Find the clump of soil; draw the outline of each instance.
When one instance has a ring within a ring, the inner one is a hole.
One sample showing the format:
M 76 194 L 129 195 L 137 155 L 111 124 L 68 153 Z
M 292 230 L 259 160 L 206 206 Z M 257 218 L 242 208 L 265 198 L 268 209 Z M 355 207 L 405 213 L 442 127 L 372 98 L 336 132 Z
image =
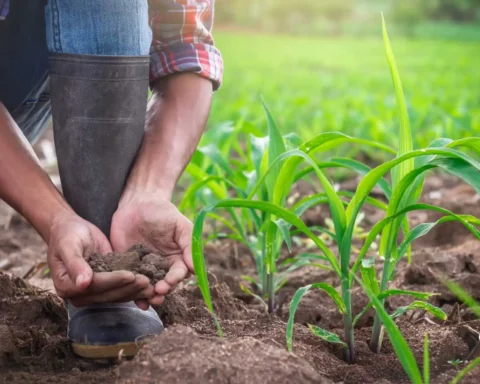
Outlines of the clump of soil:
M 266 343 L 251 337 L 244 337 L 233 341 L 217 339 L 205 339 L 196 334 L 191 328 L 183 326 L 175 326 L 168 329 L 165 334 L 142 349 L 134 360 L 120 366 L 118 383 L 124 384 L 135 383 L 159 383 L 159 378 L 166 383 L 222 383 L 239 384 L 250 383 L 283 384 L 297 383 L 334 384 L 319 373 L 306 361 L 293 354 L 288 353 L 284 348 L 270 343 Z
M 167 257 L 153 252 L 148 249 L 144 246 L 139 244 L 134 246 L 126 252 L 114 252 L 104 255 L 96 253 L 90 257 L 89 264 L 94 272 L 108 272 L 124 270 L 143 275 L 149 278 L 153 285 L 164 278 L 169 269 L 169 263 Z

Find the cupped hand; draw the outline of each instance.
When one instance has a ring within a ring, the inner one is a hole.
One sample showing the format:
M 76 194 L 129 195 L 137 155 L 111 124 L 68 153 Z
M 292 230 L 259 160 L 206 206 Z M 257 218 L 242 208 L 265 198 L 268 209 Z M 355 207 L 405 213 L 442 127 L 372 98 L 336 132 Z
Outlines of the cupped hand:
M 110 238 L 112 246 L 115 251 L 125 251 L 134 245 L 140 243 L 168 258 L 170 268 L 164 279 L 158 282 L 155 287 L 155 296 L 149 300 L 150 304 L 162 304 L 164 296 L 173 290 L 177 284 L 193 273 L 193 267 L 191 249 L 192 223 L 184 216 L 178 210 L 170 201 L 160 199 L 153 195 L 144 195 L 133 198 L 121 204 L 113 217 Z M 142 308 L 146 303 L 136 302 Z
M 59 296 L 70 301 L 76 306 L 82 306 L 93 303 L 116 302 L 124 302 L 151 298 L 155 291 L 145 276 L 138 275 L 125 271 L 120 271 L 100 273 L 94 273 L 88 264 L 87 259 L 95 252 L 105 254 L 112 251 L 111 245 L 103 233 L 95 226 L 74 214 L 68 214 L 55 219 L 51 228 L 48 244 L 48 263 L 55 288 Z

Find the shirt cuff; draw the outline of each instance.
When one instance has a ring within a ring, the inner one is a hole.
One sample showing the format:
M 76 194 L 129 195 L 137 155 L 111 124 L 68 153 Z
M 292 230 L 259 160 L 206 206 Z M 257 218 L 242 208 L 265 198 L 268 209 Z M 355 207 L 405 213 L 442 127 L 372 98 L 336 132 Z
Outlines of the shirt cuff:
M 150 55 L 150 81 L 151 83 L 158 79 L 175 73 L 190 72 L 197 74 L 212 81 L 214 91 L 218 89 L 222 81 L 223 73 L 223 60 L 220 52 L 214 45 L 199 43 L 174 43 L 176 44 L 165 45 L 158 47 L 153 46 Z

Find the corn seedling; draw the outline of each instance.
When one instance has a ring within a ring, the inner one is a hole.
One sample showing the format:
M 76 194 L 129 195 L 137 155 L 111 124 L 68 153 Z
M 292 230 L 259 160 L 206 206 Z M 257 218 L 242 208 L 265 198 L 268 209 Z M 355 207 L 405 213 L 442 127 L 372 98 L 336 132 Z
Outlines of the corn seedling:
M 389 318 L 395 318 L 412 309 L 421 308 L 442 319 L 446 318 L 447 314 L 425 301 L 431 294 L 388 289 L 388 283 L 393 279 L 396 265 L 402 256 L 410 254 L 410 246 L 415 239 L 428 233 L 436 224 L 454 220 L 458 221 L 464 225 L 479 239 L 480 234 L 474 226 L 479 224 L 478 219 L 468 215 L 457 215 L 445 209 L 425 204 L 415 204 L 422 190 L 424 172 L 429 170 L 439 168 L 458 176 L 480 192 L 478 176 L 480 163 L 457 148 L 465 145 L 478 154 L 480 140 L 475 138 L 453 141 L 445 139 L 437 140 L 427 149 L 413 150 L 407 112 L 399 75 L 394 60 L 385 26 L 383 23 L 384 37 L 388 62 L 391 71 L 396 93 L 398 108 L 401 119 L 397 157 L 378 166 L 365 174 L 345 210 L 339 202 L 335 203 L 335 197 L 329 196 L 332 216 L 340 259 L 340 276 L 342 297 L 346 310 L 344 314 L 345 337 L 348 348 L 347 361 L 354 361 L 353 326 L 369 307 L 353 320 L 351 312 L 351 290 L 355 275 L 360 271 L 365 285 L 376 294 L 378 299 L 382 302 L 391 295 L 408 295 L 419 299 L 408 306 L 397 309 Z M 351 270 L 350 263 L 354 230 L 362 207 L 375 185 L 382 189 L 388 202 L 386 209 L 386 218 L 377 223 L 366 236 L 365 242 Z M 416 210 L 429 210 L 443 213 L 445 217 L 434 223 L 424 223 L 410 230 L 406 218 L 407 213 Z M 381 280 L 377 280 L 376 272 L 372 260 L 364 259 L 375 240 L 381 233 L 380 254 L 384 262 Z M 291 342 L 294 316 L 300 300 L 309 290 L 300 288 L 292 300 L 289 323 L 287 327 L 287 347 L 291 349 Z M 370 347 L 375 351 L 380 350 L 382 323 L 380 317 L 376 315 Z M 403 242 L 396 244 L 401 230 L 405 233 Z M 391 171 L 391 186 L 383 177 Z
M 384 292 L 388 287 L 389 282 L 393 279 L 397 263 L 404 254 L 409 252 L 409 246 L 413 240 L 428 233 L 439 222 L 450 220 L 459 220 L 480 239 L 480 232 L 470 224 L 478 224 L 478 219 L 468 216 L 457 216 L 450 212 L 445 212 L 448 216 L 436 223 L 424 223 L 406 233 L 403 243 L 399 246 L 397 242 L 399 232 L 402 225 L 408 230 L 407 216 L 402 211 L 414 206 L 422 192 L 424 173 L 435 168 L 440 168 L 461 178 L 480 192 L 480 184 L 478 180 L 479 163 L 463 152 L 459 152 L 457 148 L 461 146 L 466 146 L 478 153 L 478 138 L 463 139 L 456 142 L 444 139 L 434 141 L 429 148 L 420 151 L 433 153 L 429 156 L 417 156 L 418 151 L 413 150 L 413 142 L 406 105 L 401 82 L 386 29 L 383 19 L 383 34 L 388 62 L 392 76 L 400 121 L 399 148 L 395 162 L 404 159 L 391 169 L 392 179 L 392 194 L 390 198 L 386 214 L 388 218 L 393 218 L 385 226 L 382 231 L 379 253 L 384 260 L 383 268 L 379 286 L 379 292 Z M 376 352 L 380 351 L 382 339 L 382 326 L 380 318 L 376 315 L 373 327 L 370 348 Z M 443 315 L 434 310 L 431 306 L 424 303 L 424 309 L 429 310 L 436 315 Z M 425 209 L 437 210 L 437 207 L 425 207 Z M 415 302 L 414 307 L 422 304 Z M 442 151 L 436 153 L 437 148 Z
M 401 83 L 384 25 L 384 37 L 388 60 L 396 93 L 398 109 L 401 120 L 399 135 L 398 152 L 376 141 L 354 138 L 338 132 L 323 133 L 293 149 L 287 150 L 271 114 L 266 110 L 269 131 L 268 144 L 263 144 L 263 152 L 256 152 L 256 167 L 246 197 L 229 199 L 223 196 L 197 215 L 194 226 L 193 243 L 194 264 L 200 288 L 208 308 L 213 313 L 203 254 L 202 230 L 206 217 L 217 209 L 226 209 L 230 213 L 239 207 L 258 217 L 256 239 L 261 238 L 261 250 L 259 254 L 257 268 L 260 273 L 262 289 L 266 294 L 268 311 L 272 312 L 275 307 L 275 291 L 278 286 L 277 263 L 282 243 L 290 247 L 292 230 L 309 238 L 319 248 L 315 263 L 334 272 L 340 281 L 340 294 L 333 286 L 321 282 L 300 288 L 292 298 L 286 336 L 288 350 L 292 348 L 294 318 L 296 310 L 303 296 L 313 289 L 320 289 L 331 297 L 343 315 L 345 338 L 341 343 L 345 348 L 346 361 L 355 362 L 354 323 L 351 301 L 351 292 L 357 273 L 361 273 L 364 284 L 376 297 L 371 304 L 377 311 L 370 348 L 376 351 L 380 350 L 382 325 L 394 323 L 394 318 L 412 309 L 421 308 L 441 318 L 447 317 L 441 310 L 424 301 L 431 295 L 424 293 L 388 289 L 388 283 L 393 278 L 398 261 L 405 255 L 410 256 L 411 242 L 429 232 L 436 224 L 454 220 L 460 222 L 479 239 L 480 233 L 474 226 L 479 224 L 477 219 L 468 215 L 457 215 L 443 208 L 417 202 L 422 189 L 424 173 L 429 170 L 440 169 L 456 175 L 480 192 L 479 162 L 459 147 L 480 155 L 480 139 L 474 138 L 456 140 L 440 139 L 433 142 L 428 148 L 413 150 L 412 141 Z M 316 156 L 346 144 L 365 145 L 397 156 L 372 169 L 366 165 L 352 159 L 340 158 L 318 161 Z M 315 234 L 300 218 L 304 211 L 318 204 L 329 204 L 332 228 L 320 230 L 329 235 L 329 243 L 333 239 L 338 251 L 338 259 L 323 239 Z M 362 208 L 367 203 L 386 210 L 386 217 L 374 225 L 368 233 L 362 235 L 365 241 L 352 267 L 352 245 Z M 312 172 L 316 177 L 324 191 L 305 198 L 289 209 L 284 208 L 293 184 Z M 325 173 L 326 169 L 339 167 L 352 171 L 363 176 L 354 194 L 337 191 Z M 397 309 L 388 319 L 378 313 L 377 301 L 382 304 L 388 297 L 399 294 L 411 296 L 418 299 L 406 307 Z M 408 211 L 427 210 L 443 213 L 443 217 L 434 223 L 424 223 L 410 230 L 407 221 Z M 365 257 L 380 234 L 380 251 L 383 261 L 382 277 L 378 282 L 372 260 Z M 324 340 L 338 342 L 339 338 L 330 332 L 311 326 L 311 331 Z M 388 204 L 369 196 L 376 186 L 382 191 Z M 244 238 L 240 220 L 236 231 Z M 404 235 L 402 243 L 396 243 L 401 231 Z M 390 171 L 392 183 L 388 182 L 386 176 Z

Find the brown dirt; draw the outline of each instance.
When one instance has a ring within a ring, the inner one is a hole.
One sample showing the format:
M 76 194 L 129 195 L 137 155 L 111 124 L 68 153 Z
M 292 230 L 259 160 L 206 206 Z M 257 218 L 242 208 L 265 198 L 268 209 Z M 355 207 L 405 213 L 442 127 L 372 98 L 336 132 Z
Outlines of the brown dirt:
M 169 269 L 169 263 L 167 258 L 161 255 L 153 253 L 141 244 L 136 245 L 126 252 L 122 253 L 118 252 L 114 252 L 104 255 L 96 253 L 92 255 L 88 262 L 94 272 L 108 272 L 124 270 L 147 276 L 153 285 L 164 278 Z
M 291 298 L 297 288 L 313 282 L 326 281 L 338 287 L 338 283 L 331 272 L 305 267 L 290 274 L 288 283 L 280 290 L 277 298 L 278 308 L 275 314 L 267 315 L 259 304 L 240 289 L 241 275 L 254 273 L 254 265 L 248 250 L 232 241 L 223 240 L 210 243 L 205 249 L 214 307 L 224 333 L 224 339 L 218 339 L 211 316 L 204 305 L 198 288 L 193 280 L 168 296 L 164 304 L 156 308 L 167 327 L 166 332 L 143 348 L 136 358 L 112 368 L 95 365 L 74 357 L 70 351 L 66 338 L 66 316 L 63 304 L 56 296 L 28 285 L 24 280 L 0 274 L 0 383 L 166 383 L 311 383 L 342 383 L 346 384 L 375 383 L 388 384 L 409 382 L 387 338 L 380 354 L 373 354 L 368 347 L 373 313 L 367 314 L 359 323 L 355 331 L 358 362 L 350 366 L 343 361 L 341 348 L 324 342 L 309 333 L 306 323 L 315 324 L 343 336 L 342 319 L 329 298 L 319 291 L 312 291 L 305 296 L 296 315 L 293 354 L 285 351 L 285 323 Z M 476 346 L 480 323 L 438 280 L 440 275 L 456 281 L 480 301 L 480 242 L 475 240 L 457 223 L 445 223 L 415 244 L 411 265 L 402 260 L 391 287 L 439 293 L 431 300 L 450 314 L 448 321 L 441 323 L 420 312 L 402 316 L 397 323 L 421 367 L 424 333 L 430 335 L 431 383 L 446 384 L 458 373 L 449 361 L 468 358 Z M 27 275 L 29 282 L 49 287 L 50 281 L 42 268 L 34 268 L 45 258 L 45 246 L 24 220 L 14 214 L 8 229 L 2 229 L 4 214 L 0 210 L 0 268 L 21 276 Z M 472 189 L 458 186 L 456 179 L 432 177 L 427 182 L 423 201 L 440 205 L 455 212 L 473 214 L 480 218 L 480 205 Z M 107 270 L 126 269 L 141 273 L 140 267 L 148 254 L 137 249 L 125 254 L 94 258 L 97 265 Z M 307 212 L 305 219 L 311 224 L 323 224 L 328 212 L 323 208 L 314 212 Z M 353 290 L 354 313 L 358 313 L 368 301 L 359 288 Z M 420 212 L 411 215 L 412 224 L 438 219 L 435 214 Z M 399 296 L 387 301 L 388 310 L 410 303 L 411 299 Z M 376 222 L 381 215 L 377 210 L 367 210 L 364 223 L 367 227 Z M 478 367 L 461 382 L 468 384 L 477 383 L 480 372 Z M 295 246 L 294 254 L 309 250 L 307 245 Z M 299 185 L 299 195 L 307 193 L 301 189 L 309 186 Z
M 97 383 L 101 380 L 108 382 L 113 376 L 108 368 L 100 368 L 85 361 L 79 360 L 71 353 L 66 337 L 67 314 L 62 301 L 55 295 L 50 294 L 29 285 L 23 280 L 0 272 L 0 383 L 64 383 L 81 382 L 89 384 Z

